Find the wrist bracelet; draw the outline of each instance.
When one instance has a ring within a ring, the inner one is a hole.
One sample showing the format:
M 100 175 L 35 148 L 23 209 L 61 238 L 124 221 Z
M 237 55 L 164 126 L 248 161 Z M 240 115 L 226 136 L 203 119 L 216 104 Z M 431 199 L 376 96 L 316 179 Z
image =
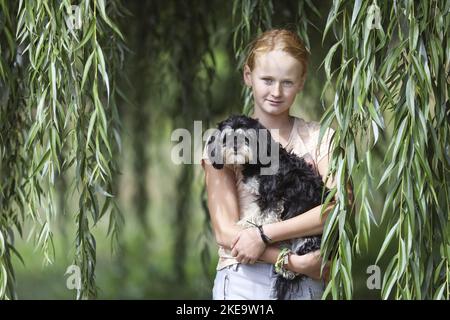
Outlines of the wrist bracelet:
M 280 252 L 274 265 L 274 269 L 276 273 L 280 275 L 284 278 L 289 280 L 293 280 L 298 274 L 285 268 L 288 264 L 289 255 L 293 253 L 292 252 L 289 248 L 285 248 L 280 251 Z
M 252 222 L 247 220 L 247 222 L 258 228 L 262 241 L 267 245 L 271 244 L 273 241 L 272 239 L 265 234 L 263 230 L 262 225 L 257 225 L 253 223 Z

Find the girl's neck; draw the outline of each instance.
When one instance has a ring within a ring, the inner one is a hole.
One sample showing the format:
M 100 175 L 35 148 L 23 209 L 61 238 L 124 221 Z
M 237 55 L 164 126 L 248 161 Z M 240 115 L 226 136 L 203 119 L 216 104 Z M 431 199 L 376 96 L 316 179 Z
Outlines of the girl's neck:
M 278 129 L 281 135 L 291 130 L 293 123 L 294 118 L 290 116 L 288 112 L 278 115 L 273 115 L 262 112 L 258 112 L 256 108 L 252 116 L 252 117 L 258 119 L 261 124 L 265 127 L 270 130 L 274 129 Z
M 285 147 L 289 140 L 290 135 L 293 128 L 294 122 L 294 118 L 290 116 L 288 112 L 278 115 L 273 115 L 267 114 L 263 112 L 257 112 L 255 108 L 255 111 L 251 117 L 258 119 L 261 124 L 269 130 L 273 139 Z

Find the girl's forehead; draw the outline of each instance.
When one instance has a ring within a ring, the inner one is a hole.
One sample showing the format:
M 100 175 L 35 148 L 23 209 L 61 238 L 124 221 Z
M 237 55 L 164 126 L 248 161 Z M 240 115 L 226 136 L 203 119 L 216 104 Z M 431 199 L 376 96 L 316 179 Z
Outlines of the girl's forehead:
M 296 77 L 302 75 L 302 64 L 295 58 L 288 53 L 284 51 L 280 50 L 272 50 L 272 51 L 256 53 L 255 58 L 255 65 L 254 69 L 257 73 L 282 75 L 285 76 Z

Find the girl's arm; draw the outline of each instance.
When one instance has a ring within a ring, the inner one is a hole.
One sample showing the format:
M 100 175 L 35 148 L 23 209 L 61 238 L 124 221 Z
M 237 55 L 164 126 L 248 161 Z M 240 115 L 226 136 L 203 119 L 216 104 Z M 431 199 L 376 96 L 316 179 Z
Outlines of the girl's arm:
M 232 244 L 232 240 L 236 237 L 241 229 L 236 223 L 239 219 L 239 208 L 234 174 L 229 168 L 225 167 L 220 170 L 213 168 L 212 165 L 202 161 L 202 165 L 205 172 L 205 176 L 206 188 L 208 196 L 208 206 L 216 241 L 221 246 L 230 249 Z
M 321 274 L 321 267 L 322 259 L 320 255 L 320 250 L 303 255 L 297 255 L 293 254 L 289 256 L 288 263 L 286 268 L 294 272 L 302 274 L 314 279 L 318 280 L 322 278 L 326 279 L 328 277 L 329 267 L 327 264 L 324 269 L 323 274 Z M 260 260 L 267 262 L 271 264 L 275 264 L 279 253 L 280 253 L 280 249 L 275 246 L 268 246 L 260 258 Z
M 277 242 L 290 239 L 321 234 L 323 229 L 324 222 L 328 213 L 331 209 L 332 203 L 326 210 L 322 219 L 320 215 L 322 205 L 314 208 L 300 215 L 284 221 L 264 225 L 263 228 L 265 234 L 272 239 L 273 242 Z M 238 261 L 242 263 L 252 263 L 261 258 L 260 255 L 265 250 L 266 246 L 261 237 L 257 228 L 248 228 L 237 233 L 231 244 L 232 249 L 231 254 Z
M 288 220 L 266 225 L 264 228 L 265 233 L 275 242 L 301 237 L 318 235 L 322 234 L 324 224 L 329 213 L 334 204 L 330 203 L 324 212 L 323 216 L 321 216 L 321 212 L 323 205 L 320 205 L 302 214 Z M 327 187 L 331 189 L 336 184 L 332 179 L 325 181 L 328 174 L 329 166 L 329 161 L 328 157 L 324 157 L 318 164 L 318 172 L 323 177 L 323 181 L 327 183 Z

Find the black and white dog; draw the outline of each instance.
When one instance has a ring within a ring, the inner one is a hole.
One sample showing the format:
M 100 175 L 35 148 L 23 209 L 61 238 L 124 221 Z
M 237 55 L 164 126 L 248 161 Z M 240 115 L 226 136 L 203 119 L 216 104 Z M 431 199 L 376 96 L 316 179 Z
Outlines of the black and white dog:
M 259 209 L 253 216 L 244 218 L 238 223 L 246 227 L 254 226 L 250 223 L 259 225 L 288 219 L 301 214 L 321 204 L 326 192 L 320 175 L 302 158 L 292 153 L 287 152 L 281 145 L 273 140 L 268 129 L 260 124 L 258 120 L 241 115 L 234 115 L 218 124 L 218 129 L 209 139 L 207 143 L 208 156 L 214 168 L 221 169 L 225 166 L 236 168 L 242 172 L 242 180 L 248 190 L 257 195 L 256 201 Z M 291 251 L 299 256 L 320 248 L 321 236 L 313 236 L 294 239 L 289 242 Z M 299 285 L 303 276 L 299 276 L 292 280 L 288 280 L 278 275 L 275 287 L 278 299 L 285 299 L 288 291 Z M 260 174 L 265 169 L 273 168 L 274 161 L 277 162 L 274 170 L 269 174 Z

